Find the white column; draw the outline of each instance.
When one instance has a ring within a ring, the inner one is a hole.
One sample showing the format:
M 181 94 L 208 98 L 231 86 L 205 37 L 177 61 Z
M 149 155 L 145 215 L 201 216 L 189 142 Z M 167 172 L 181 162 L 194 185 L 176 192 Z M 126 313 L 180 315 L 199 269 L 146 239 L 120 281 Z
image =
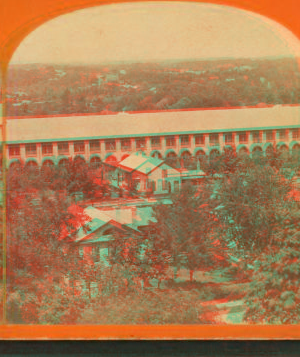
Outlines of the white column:
M 105 156 L 105 150 L 106 152 L 105 147 L 105 142 L 102 138 L 100 141 L 100 149 L 102 160 L 104 160 Z
M 20 144 L 20 152 L 21 162 L 25 164 L 26 159 L 26 155 L 25 144 Z
M 73 158 L 74 156 L 74 142 L 72 141 L 73 142 L 69 142 L 69 156 Z
M 219 141 L 220 147 L 220 151 L 223 151 L 224 149 L 225 142 L 224 141 L 224 133 L 220 133 L 218 134 L 219 136 Z
M 166 137 L 162 136 L 160 137 L 161 143 L 161 151 L 162 157 L 165 157 L 166 147 Z
M 12 159 L 9 154 L 9 145 L 7 145 L 6 148 L 6 153 L 5 162 L 7 169 L 9 166 L 10 160 Z
M 116 145 L 116 153 L 120 153 L 121 151 L 121 140 L 119 139 L 115 139 Z
M 150 156 L 151 149 L 150 144 L 150 137 L 148 136 L 149 137 L 145 137 L 145 152 L 147 156 Z
M 253 143 L 253 136 L 251 131 L 247 131 L 246 134 L 247 132 L 248 144 L 249 149 L 250 147 Z
M 89 142 L 90 141 L 86 140 L 84 142 L 84 155 L 87 163 L 88 162 L 89 162 L 90 155 L 90 151 Z
M 266 134 L 265 130 L 261 130 L 260 132 L 259 130 L 260 136 L 262 139 L 262 143 L 266 143 Z
M 36 146 L 37 144 L 37 161 L 40 166 L 42 162 L 42 150 L 41 143 L 37 143 Z
M 234 132 L 232 133 L 233 137 L 233 141 L 235 148 L 239 145 L 239 137 L 238 132 Z
M 194 155 L 195 147 L 196 149 L 195 142 L 195 135 L 189 135 L 190 143 L 190 147 L 192 156 Z
M 121 159 L 122 154 L 121 149 L 121 140 L 119 139 L 115 139 L 116 147 L 116 157 L 119 162 Z
M 136 152 L 136 144 L 135 140 L 137 139 L 133 138 L 132 138 L 130 139 L 131 143 L 131 148 L 132 152 Z
M 287 136 L 288 144 L 293 141 L 292 134 L 293 130 L 292 132 L 292 129 L 287 129 Z
M 207 150 L 209 147 L 209 134 L 206 133 L 202 135 L 204 135 L 204 145 Z
M 56 159 L 58 156 L 58 147 L 57 142 L 54 142 L 53 145 L 53 155 Z
M 179 135 L 175 135 L 175 151 L 178 157 L 180 150 L 180 139 Z

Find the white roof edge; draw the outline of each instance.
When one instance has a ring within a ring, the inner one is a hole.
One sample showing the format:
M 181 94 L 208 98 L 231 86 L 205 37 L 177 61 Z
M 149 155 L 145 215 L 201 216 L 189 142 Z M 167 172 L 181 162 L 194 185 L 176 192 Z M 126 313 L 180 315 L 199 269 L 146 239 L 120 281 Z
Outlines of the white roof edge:
M 166 111 L 151 113 L 122 113 L 107 115 L 66 116 L 37 118 L 25 118 L 7 119 L 7 143 L 77 140 L 114 138 L 163 135 L 172 135 L 184 133 L 203 133 L 231 131 L 272 129 L 288 127 L 300 127 L 300 105 L 276 105 L 272 107 L 259 107 L 226 109 L 182 110 L 178 111 Z

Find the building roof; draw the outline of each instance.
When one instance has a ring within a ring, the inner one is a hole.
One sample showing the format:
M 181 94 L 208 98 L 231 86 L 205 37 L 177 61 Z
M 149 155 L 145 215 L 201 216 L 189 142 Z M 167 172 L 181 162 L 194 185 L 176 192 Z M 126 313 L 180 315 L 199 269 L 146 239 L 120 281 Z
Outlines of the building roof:
M 118 165 L 119 166 L 125 169 L 127 170 L 125 171 L 133 171 L 135 170 L 142 165 L 148 160 L 148 157 L 142 154 L 138 153 L 135 153 L 130 155 L 120 162 Z
M 123 214 L 121 215 L 114 212 L 108 211 L 104 213 L 103 211 L 90 206 L 81 211 L 84 216 L 84 218 L 79 227 L 71 232 L 65 232 L 64 236 L 60 239 L 64 239 L 68 238 L 72 241 L 77 243 L 82 242 L 87 243 L 105 241 L 111 239 L 111 236 L 95 237 L 94 233 L 100 229 L 109 226 L 114 227 L 120 230 L 125 230 L 134 229 L 130 225 L 132 222 L 132 218 L 130 219 Z
M 26 142 L 59 141 L 76 139 L 77 140 L 104 138 L 130 137 L 180 134 L 185 133 L 203 133 L 238 130 L 270 129 L 296 127 L 300 127 L 300 106 L 294 105 L 276 105 L 271 107 L 259 108 L 255 107 L 247 108 L 191 110 L 166 111 L 143 113 L 122 113 L 107 115 L 63 116 L 55 117 L 7 119 L 7 143 Z
M 150 157 L 145 155 L 144 153 L 137 152 L 130 155 L 126 158 L 120 162 L 118 166 L 123 170 L 130 172 L 137 171 L 146 175 L 150 173 L 155 169 L 164 163 L 163 161 L 157 158 Z

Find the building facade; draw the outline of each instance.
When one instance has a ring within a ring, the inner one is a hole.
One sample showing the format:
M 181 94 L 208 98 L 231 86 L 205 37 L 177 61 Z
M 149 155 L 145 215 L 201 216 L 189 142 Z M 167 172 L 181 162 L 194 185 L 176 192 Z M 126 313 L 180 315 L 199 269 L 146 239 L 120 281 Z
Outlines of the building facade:
M 295 105 L 278 105 L 262 108 L 250 108 L 166 111 L 147 113 L 122 113 L 111 115 L 94 115 L 78 116 L 31 118 L 8 119 L 7 128 L 7 167 L 18 162 L 24 165 L 53 165 L 62 164 L 70 158 L 80 157 L 92 166 L 98 167 L 101 162 L 120 162 L 134 152 L 143 151 L 146 155 L 166 160 L 172 158 L 189 159 L 193 157 L 199 159 L 222 153 L 227 150 L 233 150 L 240 155 L 266 154 L 270 151 L 277 151 L 284 155 L 299 155 L 300 145 L 300 107 Z

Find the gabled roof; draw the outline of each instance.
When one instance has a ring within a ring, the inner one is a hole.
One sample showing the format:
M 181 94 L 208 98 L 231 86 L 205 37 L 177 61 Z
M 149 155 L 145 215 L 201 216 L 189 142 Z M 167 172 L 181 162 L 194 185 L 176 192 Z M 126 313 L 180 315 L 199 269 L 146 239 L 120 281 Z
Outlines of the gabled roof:
M 78 229 L 75 229 L 71 232 L 67 232 L 62 239 L 66 239 L 68 238 L 72 241 L 77 243 L 81 242 L 106 241 L 108 240 L 101 237 L 94 238 L 94 233 L 102 228 L 104 230 L 106 226 L 109 227 L 115 228 L 118 230 L 123 231 L 132 230 L 132 227 L 126 225 L 114 219 L 108 214 L 107 214 L 102 211 L 91 206 L 89 206 L 83 210 L 84 216 L 85 218 Z
M 144 164 L 148 159 L 148 157 L 143 155 L 144 154 L 137 153 L 133 153 L 135 154 L 132 154 L 127 157 L 119 163 L 119 166 L 125 169 L 127 170 L 125 171 L 133 171 Z
M 120 169 L 121 169 L 128 172 L 138 171 L 139 172 L 147 175 L 165 162 L 157 158 L 149 157 L 142 153 L 137 152 L 132 154 L 120 162 L 119 165 Z

